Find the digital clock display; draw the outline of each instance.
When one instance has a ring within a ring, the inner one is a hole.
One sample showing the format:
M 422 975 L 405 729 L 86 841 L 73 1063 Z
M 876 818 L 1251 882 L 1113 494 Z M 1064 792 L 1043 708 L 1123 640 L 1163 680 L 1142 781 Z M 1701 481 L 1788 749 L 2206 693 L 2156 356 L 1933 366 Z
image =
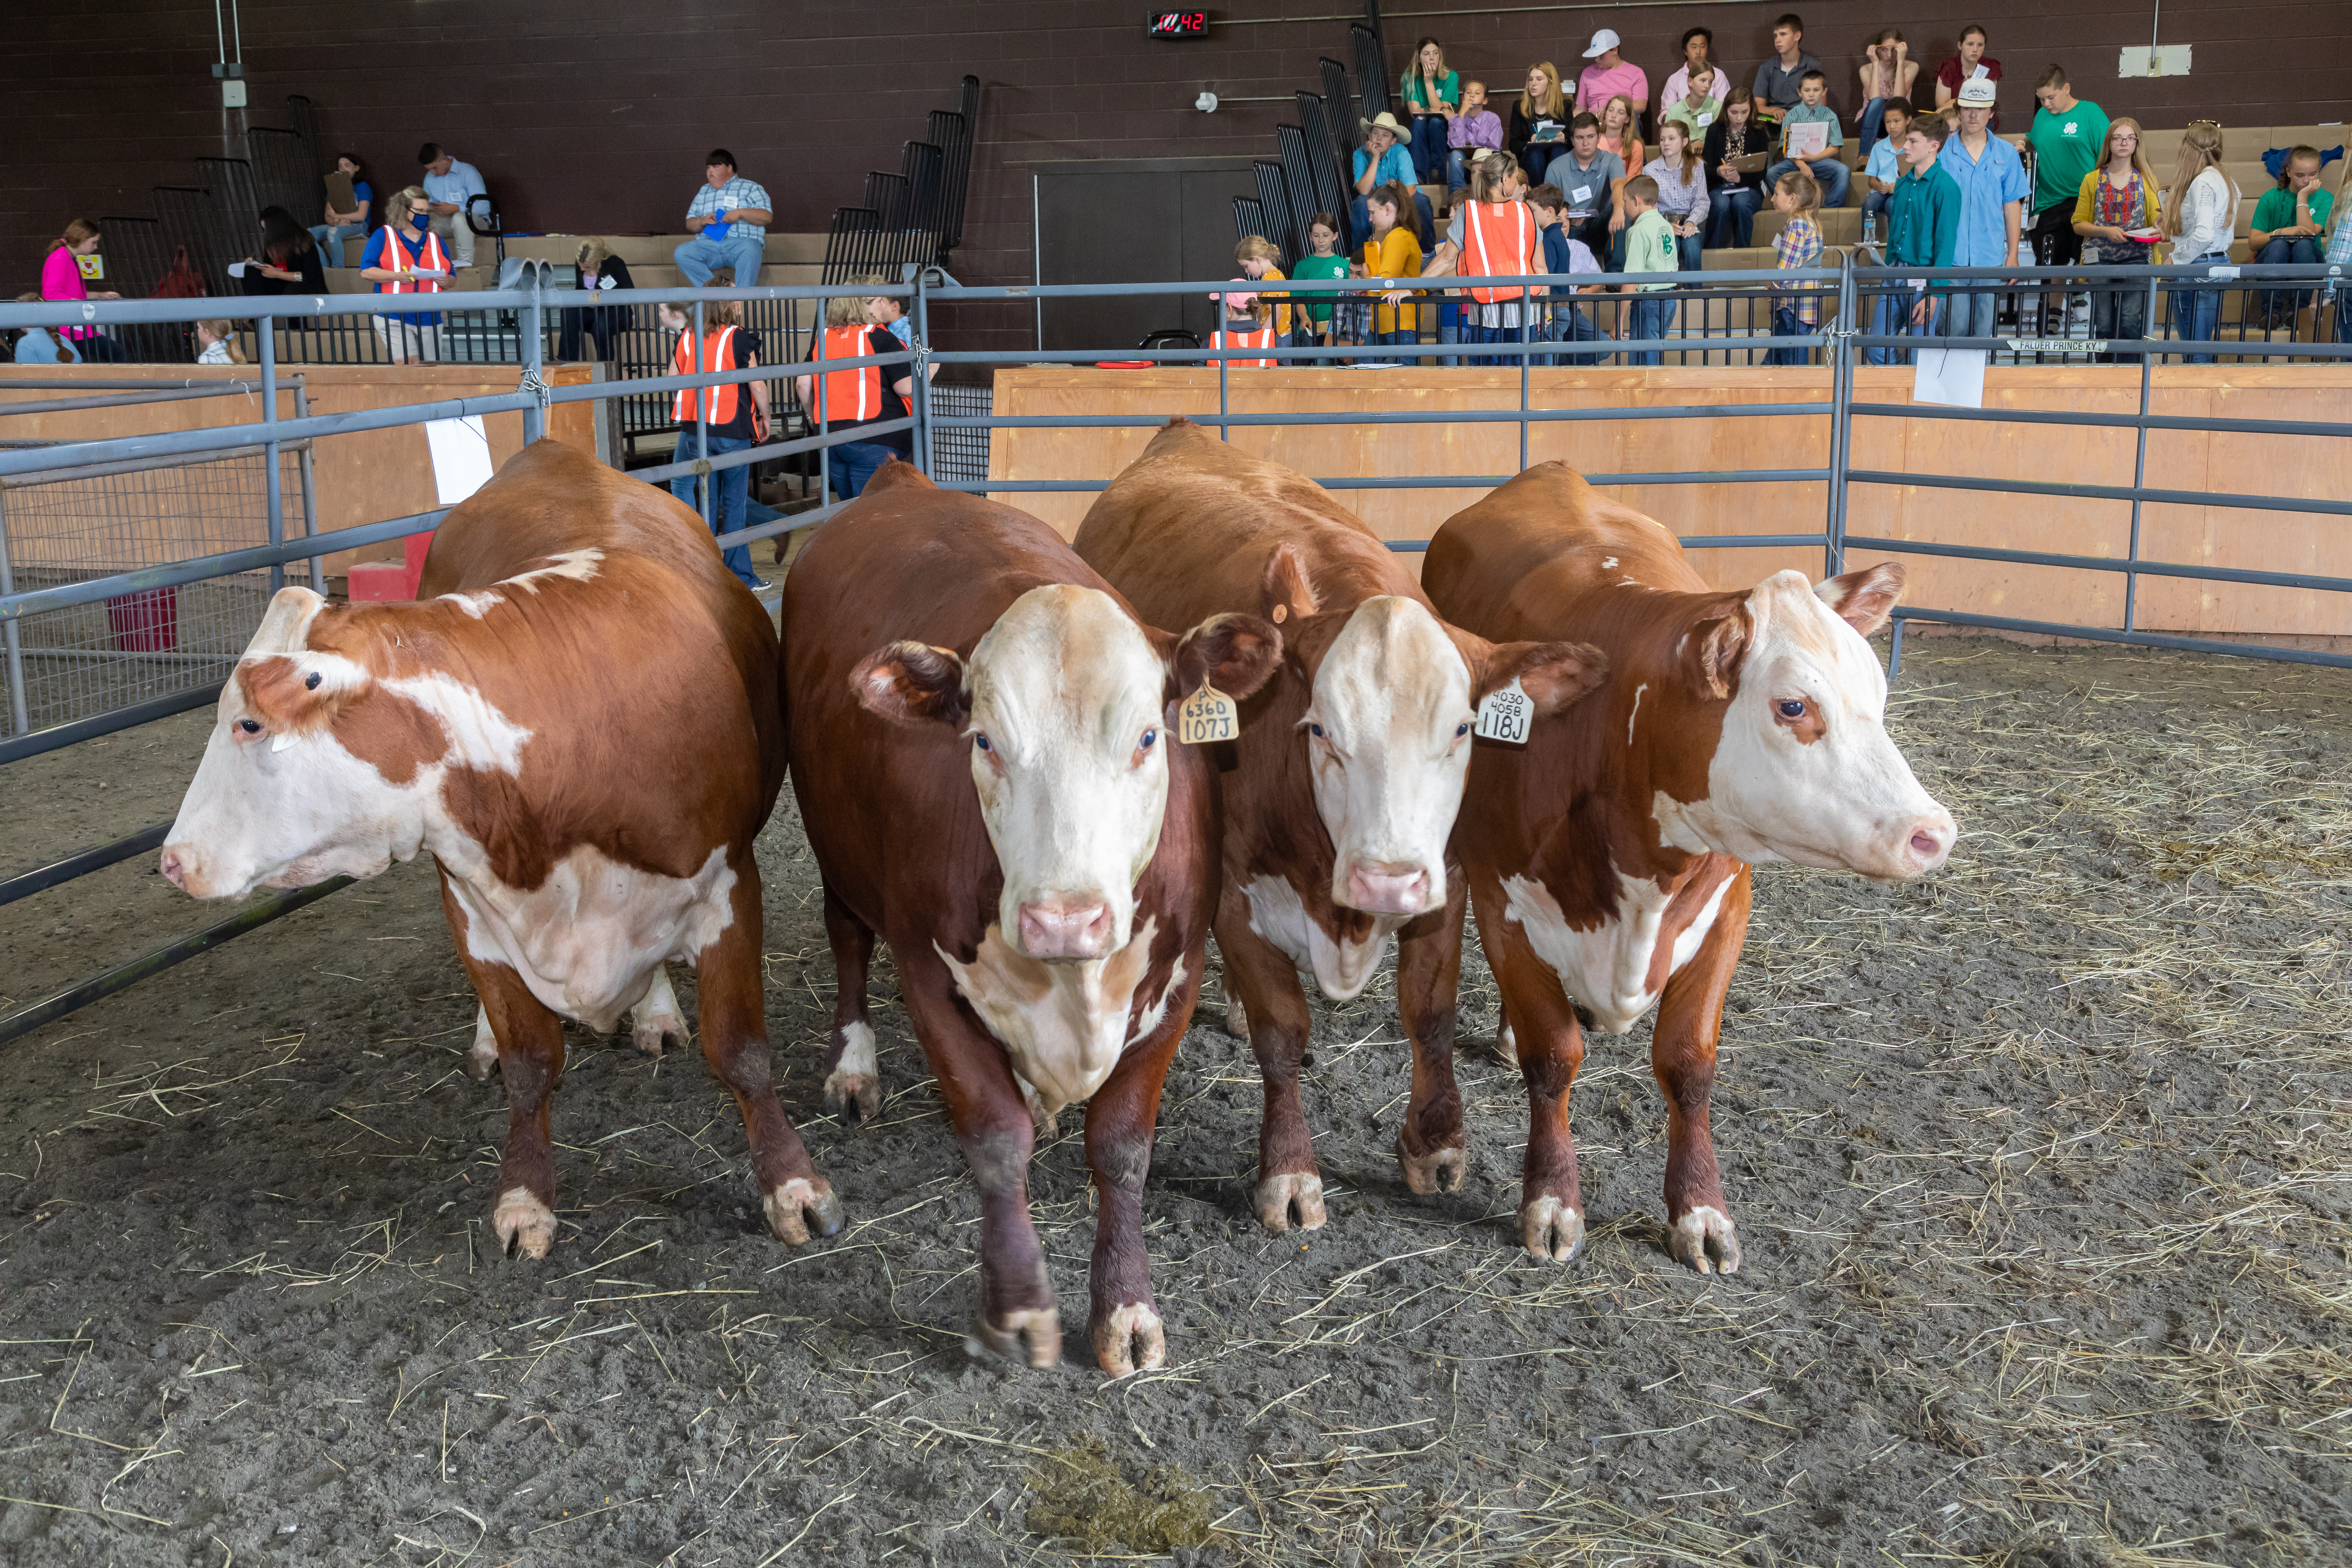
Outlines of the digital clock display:
M 1155 10 L 1148 14 L 1147 28 L 1149 36 L 1155 38 L 1187 38 L 1206 37 L 1209 25 L 1209 15 L 1203 10 Z

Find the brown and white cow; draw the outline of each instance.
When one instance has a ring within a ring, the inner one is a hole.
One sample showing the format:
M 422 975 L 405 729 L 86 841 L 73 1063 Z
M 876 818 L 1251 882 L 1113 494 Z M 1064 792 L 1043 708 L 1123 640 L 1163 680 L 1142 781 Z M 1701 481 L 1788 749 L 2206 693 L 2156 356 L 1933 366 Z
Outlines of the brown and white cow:
M 1216 884 L 1217 796 L 1206 751 L 1175 743 L 1175 704 L 1206 681 L 1238 699 L 1256 689 L 1280 658 L 1281 634 L 1253 616 L 1213 616 L 1179 637 L 1150 627 L 1045 525 L 1012 508 L 937 489 L 912 467 L 892 462 L 803 550 L 785 582 L 782 663 L 793 784 L 824 882 L 825 920 L 839 978 L 828 1093 L 871 1116 L 879 1102 L 865 984 L 875 934 L 890 943 L 903 999 L 982 1194 L 981 1289 L 973 1346 L 1051 1365 L 1060 1354 L 1057 1297 L 1025 1201 L 1034 1121 L 1086 1100 L 1086 1145 L 1099 1202 L 1091 1277 L 1090 1330 L 1098 1363 L 1114 1375 L 1160 1364 L 1166 1351 L 1141 1237 L 1141 1199 L 1163 1078 L 1195 1005 Z
M 684 505 L 564 446 L 542 440 L 521 453 L 439 525 L 415 604 L 330 607 L 309 589 L 281 589 L 222 693 L 216 725 L 161 857 L 165 877 L 206 900 L 379 873 L 425 850 L 438 865 L 445 912 L 492 1032 L 509 1105 L 509 1128 L 491 1223 L 503 1244 L 542 1258 L 556 1232 L 550 1100 L 564 1063 L 563 1018 L 609 1031 L 634 1006 L 641 1026 L 683 1033 L 662 965 L 673 958 L 696 966 L 704 1056 L 741 1108 L 769 1227 L 790 1244 L 840 1229 L 843 1211 L 777 1102 L 764 1028 L 761 890 L 752 840 L 770 814 L 785 770 L 772 624 L 721 563 L 706 527 Z
M 1606 651 L 1608 682 L 1566 723 L 1538 729 L 1524 749 L 1480 746 L 1454 839 L 1531 1105 L 1520 1220 L 1528 1251 L 1563 1261 L 1577 1252 L 1585 1230 L 1567 1107 L 1586 1028 L 1618 1034 L 1657 1007 L 1651 1057 L 1670 1115 L 1664 1184 L 1673 1255 L 1700 1272 L 1737 1270 L 1741 1258 L 1708 1127 L 1721 1008 L 1739 954 L 1749 912 L 1751 862 L 1777 859 L 1901 880 L 1940 868 L 1957 837 L 1952 816 L 1924 792 L 1883 726 L 1886 681 L 1864 637 L 1885 624 L 1904 582 L 1893 562 L 1813 584 L 1797 571 L 1781 571 L 1748 592 L 1707 590 L 1670 533 L 1647 517 L 1595 495 L 1571 468 L 1548 462 L 1532 468 L 1446 522 L 1433 539 L 1423 579 L 1433 602 L 1458 623 L 1492 637 L 1577 637 Z M 1427 1088 L 1415 1071 L 1415 1099 L 1452 1099 L 1450 1062 Z
M 1092 506 L 1075 540 L 1077 551 L 1154 624 L 1186 625 L 1222 609 L 1260 608 L 1286 632 L 1282 673 L 1244 708 L 1232 770 L 1223 774 L 1224 881 L 1214 926 L 1224 967 L 1228 1029 L 1250 1040 L 1265 1082 L 1257 1212 L 1270 1230 L 1325 1224 L 1322 1187 L 1297 1088 L 1310 1021 L 1301 969 L 1331 1001 L 1360 995 L 1402 930 L 1401 1014 L 1419 1061 L 1451 1059 L 1454 974 L 1413 973 L 1416 959 L 1458 967 L 1464 894 L 1445 858 L 1470 761 L 1472 723 L 1480 699 L 1517 679 L 1549 715 L 1597 684 L 1603 666 L 1592 649 L 1553 641 L 1496 644 L 1442 622 L 1421 588 L 1380 538 L 1312 481 L 1281 465 L 1245 454 L 1181 417 L 1172 421 Z M 1460 1186 L 1464 1147 L 1458 1102 L 1420 1104 L 1395 1145 L 1404 1180 L 1417 1193 Z

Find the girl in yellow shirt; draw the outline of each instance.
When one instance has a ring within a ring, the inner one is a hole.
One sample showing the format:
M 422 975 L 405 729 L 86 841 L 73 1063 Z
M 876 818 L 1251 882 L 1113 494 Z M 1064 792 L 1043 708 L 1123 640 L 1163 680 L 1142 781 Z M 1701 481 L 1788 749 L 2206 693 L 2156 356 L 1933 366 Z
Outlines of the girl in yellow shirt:
M 1367 212 L 1374 232 L 1366 241 L 1357 276 L 1384 278 L 1420 277 L 1423 254 L 1413 230 L 1399 222 L 1402 212 L 1410 210 L 1410 197 L 1393 182 L 1376 188 L 1367 198 Z M 1419 342 L 1419 307 L 1403 301 L 1410 297 L 1405 290 L 1393 290 L 1384 294 L 1374 314 L 1372 342 L 1381 346 Z

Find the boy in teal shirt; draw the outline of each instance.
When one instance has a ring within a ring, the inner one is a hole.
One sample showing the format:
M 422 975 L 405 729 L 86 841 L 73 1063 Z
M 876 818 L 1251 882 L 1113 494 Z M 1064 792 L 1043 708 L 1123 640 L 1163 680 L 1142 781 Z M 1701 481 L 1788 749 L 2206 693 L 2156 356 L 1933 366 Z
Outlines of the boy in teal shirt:
M 1622 189 L 1622 203 L 1630 219 L 1626 233 L 1625 273 L 1671 273 L 1678 270 L 1678 251 L 1674 231 L 1655 209 L 1659 193 L 1655 180 L 1645 174 L 1628 179 Z M 1628 339 L 1663 339 L 1675 316 L 1677 303 L 1669 291 L 1675 286 L 1670 280 L 1621 284 L 1621 291 L 1634 294 L 1629 311 Z M 1629 352 L 1627 364 L 1656 366 L 1662 363 L 1658 351 Z
M 1950 130 L 1944 117 L 1926 114 L 1909 121 L 1902 149 L 1903 168 L 1890 200 L 1886 260 L 1889 267 L 1923 269 L 1956 264 L 1963 195 L 1955 178 L 1943 167 L 1939 158 Z M 1907 280 L 1893 284 L 1874 303 L 1872 335 L 1934 335 L 1945 288 L 1931 278 L 1918 288 Z M 1867 362 L 1876 364 L 1908 363 L 1908 352 L 1875 346 L 1866 351 Z
M 1800 82 L 1800 102 L 1788 110 L 1783 120 L 1783 152 L 1788 146 L 1787 128 L 1811 123 L 1822 123 L 1827 126 L 1826 153 L 1842 147 L 1842 132 L 1838 116 L 1826 103 L 1826 76 L 1815 68 L 1806 72 Z M 1805 162 L 1822 189 L 1822 206 L 1832 208 L 1843 206 L 1852 174 L 1842 160 L 1826 154 Z M 1777 189 L 1780 177 L 1798 166 L 1798 161 L 1785 156 L 1766 171 L 1765 190 Z

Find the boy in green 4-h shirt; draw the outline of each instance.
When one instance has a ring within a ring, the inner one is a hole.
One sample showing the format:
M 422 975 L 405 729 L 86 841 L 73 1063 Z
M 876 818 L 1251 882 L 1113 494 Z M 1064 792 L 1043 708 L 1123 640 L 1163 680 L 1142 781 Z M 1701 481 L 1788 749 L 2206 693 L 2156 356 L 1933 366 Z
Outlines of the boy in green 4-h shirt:
M 2039 265 L 2069 267 L 2081 261 L 2081 237 L 2074 233 L 2073 216 L 2084 179 L 2099 163 L 2111 121 L 2100 106 L 2074 97 L 2064 68 L 2054 64 L 2044 69 L 2034 90 L 2039 106 L 2027 137 L 2035 155 L 2031 230 L 2032 247 Z
M 1622 190 L 1623 207 L 1631 219 L 1626 233 L 1625 273 L 1674 273 L 1679 267 L 1676 239 L 1671 227 L 1656 210 L 1659 190 L 1654 179 L 1645 174 L 1628 179 Z M 1674 282 L 1663 280 L 1620 285 L 1622 291 L 1635 295 L 1629 308 L 1628 339 L 1663 339 L 1675 316 L 1678 302 L 1671 296 Z M 1630 365 L 1660 365 L 1660 353 L 1653 350 L 1629 353 L 1625 362 Z

